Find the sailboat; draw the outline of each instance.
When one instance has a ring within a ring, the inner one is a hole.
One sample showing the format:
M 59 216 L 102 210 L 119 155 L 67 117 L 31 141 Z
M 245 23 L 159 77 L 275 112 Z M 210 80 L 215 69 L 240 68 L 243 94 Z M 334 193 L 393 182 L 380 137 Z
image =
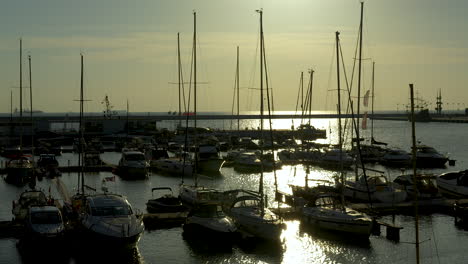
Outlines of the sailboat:
M 20 113 L 19 122 L 21 127 L 20 130 L 20 137 L 19 154 L 14 156 L 13 158 L 6 163 L 6 175 L 5 180 L 9 183 L 17 185 L 24 185 L 29 182 L 30 182 L 33 177 L 34 167 L 33 163 L 28 156 L 23 154 L 23 135 L 22 98 L 22 89 L 23 91 L 22 82 L 22 39 L 20 39 L 20 95 Z
M 138 242 L 144 230 L 143 215 L 137 212 L 123 195 L 112 193 L 105 191 L 102 193 L 97 193 L 95 189 L 85 185 L 84 178 L 84 167 L 83 144 L 84 140 L 83 117 L 84 110 L 83 83 L 83 55 L 81 55 L 81 74 L 80 97 L 80 121 L 79 132 L 80 136 L 79 141 L 79 165 L 82 169 L 79 173 L 79 184 L 78 193 L 72 197 L 72 209 L 76 218 L 79 234 L 83 236 L 86 240 L 98 243 L 104 243 L 97 245 L 132 247 Z M 96 192 L 95 194 L 85 193 L 85 187 Z
M 184 152 L 178 157 L 169 157 L 152 160 L 151 164 L 157 171 L 165 173 L 170 175 L 174 175 L 178 176 L 183 174 L 184 176 L 188 176 L 192 175 L 193 171 L 193 167 L 192 160 L 188 157 L 186 152 Z M 180 86 L 183 84 L 182 76 L 183 77 L 182 73 L 180 53 L 180 38 L 178 32 L 177 37 L 177 45 L 178 67 L 178 81 L 179 107 L 179 123 L 177 129 L 183 129 L 181 125 L 182 120 L 181 101 L 181 92 L 184 88 Z M 181 146 L 177 143 L 173 142 L 172 144 L 169 144 L 168 149 L 170 151 L 179 151 Z M 185 95 L 184 98 L 184 111 L 186 111 L 185 102 Z M 185 117 L 188 118 L 188 116 Z
M 272 241 L 279 241 L 284 225 L 281 218 L 266 207 L 266 204 L 263 187 L 263 169 L 260 173 L 259 191 L 257 193 L 250 191 L 246 194 L 240 191 L 228 210 L 228 214 L 232 217 L 237 224 L 241 232 L 246 236 Z M 256 10 L 260 15 L 260 98 L 260 128 L 263 132 L 264 93 L 263 85 L 265 81 L 263 75 L 263 66 L 266 61 L 264 55 L 263 17 L 263 10 Z M 263 153 L 263 147 L 260 148 L 261 156 Z
M 212 188 L 207 188 L 203 186 L 198 186 L 198 155 L 195 155 L 191 168 L 192 168 L 192 175 L 194 175 L 194 185 L 189 185 L 182 183 L 180 186 L 180 190 L 179 194 L 182 202 L 190 206 L 194 206 L 201 203 L 214 202 L 220 199 L 221 192 L 218 191 Z M 198 150 L 197 143 L 197 107 L 196 109 L 197 101 L 197 67 L 196 54 L 197 56 L 196 47 L 196 12 L 194 12 L 194 25 L 193 48 L 193 57 L 194 87 L 194 133 L 195 149 Z M 184 157 L 184 164 L 186 161 Z
M 348 198 L 355 200 L 360 200 L 370 202 L 375 201 L 385 203 L 397 203 L 406 200 L 407 196 L 406 191 L 396 188 L 383 174 L 383 172 L 377 171 L 378 175 L 368 177 L 366 174 L 367 169 L 365 167 L 361 157 L 360 140 L 355 140 L 356 144 L 355 148 L 357 151 L 357 162 L 359 162 L 362 167 L 363 175 L 359 176 L 358 171 L 358 167 L 355 168 L 356 177 L 354 181 L 347 180 L 340 183 L 344 185 L 344 195 Z M 359 119 L 360 103 L 361 71 L 362 57 L 363 21 L 364 3 L 361 1 L 361 9 L 359 33 L 358 85 L 357 112 L 356 121 L 353 127 L 356 133 L 356 138 L 360 139 Z
M 187 185 L 182 182 L 179 195 L 182 202 L 190 208 L 189 214 L 183 226 L 184 234 L 188 235 L 192 234 L 199 238 L 209 237 L 224 238 L 222 239 L 232 238 L 237 230 L 237 228 L 231 218 L 223 213 L 221 205 L 222 192 L 212 188 L 208 188 L 198 185 L 198 176 L 197 171 L 198 155 L 195 153 L 194 165 L 194 171 L 195 185 Z M 194 138 L 196 151 L 198 151 L 196 130 L 197 132 L 196 122 L 197 118 L 196 113 L 196 103 L 197 99 L 196 94 L 197 77 L 196 66 L 196 12 L 193 12 L 194 18 L 193 56 L 194 70 L 194 120 L 195 134 Z
M 316 198 L 311 200 L 308 205 L 302 208 L 302 222 L 320 228 L 347 233 L 368 238 L 370 236 L 372 228 L 372 219 L 366 215 L 356 211 L 346 206 L 344 202 L 343 187 L 341 185 L 341 197 L 338 197 L 336 193 L 332 193 L 318 194 Z M 343 143 L 342 136 L 341 115 L 340 84 L 340 76 L 339 67 L 340 59 L 339 52 L 340 48 L 339 43 L 339 32 L 336 32 L 337 69 L 338 97 L 338 134 L 339 140 L 338 149 L 341 155 L 343 151 L 342 147 Z M 340 180 L 342 182 L 344 178 L 344 165 L 341 161 L 340 172 L 341 175 Z M 342 156 L 340 155 L 340 160 L 343 160 Z

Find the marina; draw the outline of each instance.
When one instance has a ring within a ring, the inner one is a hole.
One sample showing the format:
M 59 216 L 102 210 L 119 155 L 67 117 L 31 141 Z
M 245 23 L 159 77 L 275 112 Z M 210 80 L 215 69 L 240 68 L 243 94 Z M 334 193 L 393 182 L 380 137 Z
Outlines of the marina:
M 412 258 L 412 254 L 400 255 L 393 261 L 394 256 L 386 248 L 391 247 L 398 251 L 408 251 L 411 246 L 402 241 L 412 241 L 413 232 L 412 217 L 413 203 L 410 201 L 398 204 L 386 204 L 372 203 L 372 211 L 368 203 L 350 203 L 353 209 L 378 215 L 381 235 L 371 235 L 363 248 L 356 248 L 347 242 L 346 236 L 336 236 L 332 233 L 322 232 L 315 230 L 303 229 L 297 210 L 284 204 L 279 210 L 274 200 L 275 196 L 273 172 L 266 172 L 266 191 L 269 207 L 283 216 L 286 227 L 283 235 L 285 248 L 259 244 L 254 247 L 235 242 L 227 252 L 226 248 L 208 249 L 184 239 L 182 227 L 185 217 L 177 214 L 155 214 L 144 212 L 145 204 L 151 196 L 151 186 L 169 186 L 177 193 L 181 178 L 152 171 L 149 178 L 131 181 L 122 179 L 111 173 L 121 156 L 121 152 L 102 152 L 99 157 L 107 164 L 100 172 L 85 172 L 87 185 L 99 190 L 103 184 L 112 192 L 116 191 L 126 195 L 131 203 L 143 212 L 146 230 L 139 241 L 137 255 L 132 251 L 126 256 L 140 263 L 158 259 L 170 262 L 183 258 L 188 261 L 203 256 L 214 261 L 228 260 L 233 261 L 247 257 L 246 252 L 254 252 L 249 258 L 257 261 L 262 259 L 267 262 L 287 262 L 292 250 L 301 250 L 301 258 L 306 262 L 312 262 L 314 252 L 320 252 L 320 245 L 326 241 L 338 249 L 345 251 L 348 257 L 355 256 L 361 261 L 363 257 L 368 258 L 368 263 L 380 262 L 387 263 L 405 263 Z M 433 243 L 437 243 L 437 253 L 442 260 L 456 260 L 456 256 L 444 254 L 445 245 L 446 236 L 439 237 L 440 232 L 455 234 L 467 232 L 455 225 L 455 217 L 451 204 L 457 201 L 462 205 L 466 202 L 462 199 L 440 199 L 419 201 L 423 222 L 421 235 L 432 240 L 421 245 L 424 250 L 423 259 L 433 259 L 436 255 Z M 457 160 L 456 165 L 443 168 L 421 169 L 421 171 L 434 174 L 464 169 L 466 157 L 463 144 L 452 144 L 463 139 L 464 131 L 463 124 L 451 124 L 451 131 L 459 136 L 443 137 L 446 129 L 440 129 L 439 123 L 417 123 L 419 134 L 418 138 L 442 151 L 450 152 L 450 157 Z M 289 202 L 293 201 L 292 194 L 289 184 L 298 184 L 303 186 L 306 170 L 312 171 L 310 178 L 332 180 L 333 171 L 313 165 L 296 164 L 298 165 L 284 165 L 278 169 L 278 190 L 289 198 Z M 205 185 L 224 191 L 241 188 L 250 189 L 258 182 L 258 172 L 237 172 L 231 167 L 222 166 L 220 175 L 199 177 L 199 181 Z M 384 130 L 388 132 L 382 139 L 400 148 L 409 142 L 401 137 L 411 127 L 408 121 L 376 121 L 375 132 L 380 134 Z M 22 232 L 19 226 L 11 226 L 8 221 L 11 217 L 11 208 L 6 206 L 1 208 L 3 233 L 5 237 L 0 241 L 5 248 L 10 248 L 6 258 L 13 261 L 22 254 L 15 249 L 16 237 Z M 63 174 L 59 177 L 70 190 L 75 190 L 77 171 L 77 154 L 73 152 L 63 152 L 60 156 L 56 156 Z M 3 182 L 1 186 L 4 199 L 15 199 L 19 193 L 27 187 L 17 187 Z M 37 187 L 46 190 L 50 187 L 52 196 L 61 197 L 55 187 L 53 179 L 45 178 L 37 182 Z M 401 173 L 400 168 L 385 167 L 378 164 L 369 164 L 370 168 L 384 171 L 392 178 Z M 305 250 L 298 242 L 304 239 L 318 248 Z M 462 243 L 464 237 L 450 235 L 450 240 L 457 239 Z M 335 261 L 341 257 L 332 254 L 328 258 Z M 278 120 L 277 127 L 289 123 Z M 156 251 L 151 245 L 154 243 L 160 245 Z M 320 119 L 313 119 L 313 123 L 319 125 Z M 71 252 L 67 258 L 76 259 Z M 191 178 L 186 176 L 185 181 L 191 182 Z M 324 143 L 328 138 L 317 140 Z M 348 178 L 355 177 L 348 172 Z M 178 250 L 170 249 L 176 245 Z M 395 245 L 393 241 L 400 241 Z M 205 241 L 206 246 L 211 244 Z
M 468 41 L 454 30 L 464 19 L 465 3 L 402 3 L 372 2 L 368 12 L 363 3 L 314 1 L 243 3 L 192 1 L 183 4 L 161 1 L 134 3 L 105 0 L 87 5 L 56 3 L 7 3 L 2 18 L 9 22 L 1 42 L 3 86 L 11 88 L 8 100 L 1 96 L 0 126 L 0 263 L 108 263 L 112 264 L 175 263 L 361 263 L 365 264 L 442 263 L 466 263 L 468 238 L 468 109 L 463 101 L 467 53 L 460 48 Z M 26 36 L 18 40 L 9 40 L 20 32 Z

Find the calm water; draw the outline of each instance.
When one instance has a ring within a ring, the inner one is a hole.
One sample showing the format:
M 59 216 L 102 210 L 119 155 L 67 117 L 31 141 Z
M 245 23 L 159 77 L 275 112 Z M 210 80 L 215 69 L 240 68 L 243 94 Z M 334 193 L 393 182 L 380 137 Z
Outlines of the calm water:
M 56 258 L 56 251 L 24 252 L 16 248 L 17 239 L 0 239 L 0 263 L 43 263 L 44 261 L 60 263 L 236 263 L 415 263 L 414 228 L 414 218 L 409 216 L 397 216 L 393 220 L 391 216 L 383 219 L 389 222 L 394 221 L 405 228 L 401 231 L 401 242 L 397 243 L 386 240 L 384 227 L 381 236 L 371 236 L 368 242 L 356 243 L 352 238 L 342 237 L 326 233 L 318 233 L 301 226 L 300 222 L 295 220 L 286 221 L 287 227 L 282 235 L 283 241 L 282 245 L 240 245 L 234 244 L 232 248 L 218 248 L 212 243 L 184 239 L 180 227 L 168 229 L 145 231 L 136 250 L 118 253 L 97 251 L 101 258 L 94 258 L 84 252 L 75 252 Z M 466 263 L 468 239 L 468 232 L 455 227 L 453 217 L 439 214 L 420 217 L 420 247 L 421 263 Z M 468 155 L 467 124 L 433 123 L 417 123 L 417 139 L 424 143 L 432 146 L 456 160 L 456 165 L 445 169 L 431 170 L 431 172 L 441 172 L 468 168 Z M 138 181 L 123 181 L 117 176 L 115 183 L 108 182 L 107 187 L 112 191 L 126 195 L 134 207 L 144 211 L 146 201 L 151 198 L 151 187 L 170 186 L 177 192 L 181 179 L 175 177 L 152 174 L 148 180 Z M 387 142 L 394 146 L 409 150 L 411 143 L 411 127 L 409 122 L 387 121 L 375 121 L 374 135 L 377 140 Z M 201 178 L 202 185 L 215 187 L 224 190 L 238 188 L 257 189 L 259 174 L 239 174 L 231 168 L 222 168 L 222 176 L 215 178 Z M 284 166 L 277 173 L 279 190 L 290 192 L 288 184 L 304 184 L 304 169 L 302 165 Z M 0 220 L 11 220 L 11 201 L 17 198 L 24 188 L 19 188 L 0 181 Z M 335 143 L 337 134 L 330 134 L 328 127 L 336 127 L 336 121 L 325 119 L 312 120 L 314 125 L 321 128 L 327 128 L 329 139 L 321 141 Z M 86 184 L 100 189 L 102 179 L 113 174 L 104 172 L 97 174 L 86 174 Z M 266 192 L 270 198 L 269 205 L 276 206 L 271 200 L 274 192 L 274 173 L 265 173 Z M 68 188 L 69 192 L 74 193 L 78 175 L 64 173 L 61 178 Z M 334 173 L 312 166 L 311 177 L 321 179 L 330 179 Z M 68 152 L 57 158 L 62 165 L 76 164 L 76 155 Z M 59 197 L 51 180 L 45 179 L 37 183 L 39 187 L 47 191 L 51 185 L 52 196 Z M 202 125 L 226 129 L 230 127 L 230 121 L 205 121 Z M 104 153 L 101 158 L 116 165 L 121 153 Z M 274 128 L 291 128 L 291 120 L 274 120 Z M 375 168 L 384 170 L 391 179 L 395 179 L 400 170 L 386 170 L 382 167 L 376 166 Z M 259 122 L 245 121 L 240 126 L 257 127 Z M 160 122 L 157 127 L 174 127 L 172 122 Z M 362 132 L 364 138 L 370 134 L 370 129 Z M 190 184 L 191 178 L 184 181 Z

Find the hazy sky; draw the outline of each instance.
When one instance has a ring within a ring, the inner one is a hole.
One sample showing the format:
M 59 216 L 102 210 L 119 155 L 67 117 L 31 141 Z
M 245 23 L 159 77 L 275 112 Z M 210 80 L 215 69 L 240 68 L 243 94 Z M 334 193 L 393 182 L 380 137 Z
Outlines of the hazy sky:
M 29 85 L 27 54 L 32 56 L 33 108 L 51 112 L 78 111 L 79 86 L 80 78 L 80 52 L 85 56 L 85 98 L 91 100 L 86 106 L 86 111 L 102 111 L 101 102 L 107 93 L 116 110 L 125 109 L 127 98 L 132 112 L 177 111 L 178 100 L 177 83 L 177 32 L 180 32 L 182 61 L 185 81 L 189 81 L 193 28 L 193 9 L 197 12 L 197 48 L 198 82 L 205 82 L 197 87 L 199 111 L 231 111 L 233 95 L 236 59 L 236 47 L 240 46 L 241 111 L 258 110 L 259 91 L 247 88 L 258 87 L 259 71 L 258 67 L 259 15 L 255 10 L 263 7 L 265 43 L 269 77 L 273 88 L 275 110 L 295 110 L 301 70 L 306 76 L 308 69 L 314 69 L 313 110 L 335 109 L 337 93 L 329 90 L 336 89 L 334 44 L 336 31 L 340 31 L 347 73 L 351 72 L 359 24 L 360 2 L 356 0 L 292 0 L 288 1 L 218 0 L 136 0 L 86 0 L 74 1 L 52 0 L 3 1 L 0 11 L 0 83 L 1 87 L 0 112 L 10 112 L 10 92 L 13 91 L 14 107 L 19 106 L 19 81 L 19 38 L 23 38 L 23 85 Z M 371 87 L 371 59 L 376 63 L 375 86 L 375 109 L 396 110 L 408 102 L 409 91 L 408 84 L 413 82 L 419 95 L 434 105 L 437 92 L 441 89 L 446 108 L 468 108 L 468 92 L 465 86 L 468 82 L 468 35 L 466 31 L 468 0 L 367 0 L 364 5 L 364 31 L 363 92 Z M 29 90 L 24 90 L 24 103 L 29 109 Z

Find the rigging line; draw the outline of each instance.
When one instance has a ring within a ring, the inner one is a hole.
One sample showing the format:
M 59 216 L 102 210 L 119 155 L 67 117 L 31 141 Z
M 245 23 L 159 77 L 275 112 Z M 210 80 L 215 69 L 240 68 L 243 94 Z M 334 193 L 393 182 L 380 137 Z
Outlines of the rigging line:
M 268 70 L 266 66 L 267 66 L 266 51 L 265 45 L 265 41 L 263 39 L 263 55 L 265 74 L 265 78 L 267 95 L 268 97 L 268 90 L 271 89 L 271 109 L 274 113 L 274 108 L 273 91 L 273 87 L 272 87 L 267 84 L 270 82 L 271 85 L 271 81 L 268 77 Z M 268 98 L 270 98 L 269 96 Z
M 296 116 L 297 114 L 299 102 L 300 97 L 301 99 L 301 109 L 302 111 L 303 104 L 302 100 L 302 96 L 301 96 L 303 93 L 302 87 L 303 83 L 303 72 L 301 72 L 301 76 L 300 78 L 298 90 L 296 103 L 295 114 Z M 292 128 L 294 128 L 294 117 L 292 120 Z

